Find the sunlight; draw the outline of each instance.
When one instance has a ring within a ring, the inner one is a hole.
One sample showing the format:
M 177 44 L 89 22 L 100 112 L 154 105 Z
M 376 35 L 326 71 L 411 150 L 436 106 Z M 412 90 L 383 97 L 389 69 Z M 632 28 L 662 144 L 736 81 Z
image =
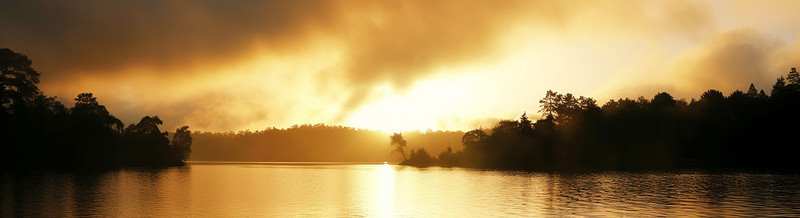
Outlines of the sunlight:
M 800 131 L 800 0 L 556 1 L 450 1 L 444 0 L 360 1 L 84 1 L 79 4 L 63 1 L 0 0 L 0 183 L 0 217 L 506 217 L 575 216 L 800 217 L 800 164 L 792 136 Z
M 379 173 L 375 175 L 377 175 L 377 191 L 374 196 L 375 198 L 374 200 L 373 198 L 375 214 L 379 217 L 392 217 L 395 213 L 396 215 L 394 203 L 395 195 L 394 197 L 395 181 L 395 172 L 393 167 L 387 164 L 379 165 Z
M 457 80 L 449 78 L 440 78 L 417 84 L 412 90 L 405 94 L 390 94 L 378 101 L 370 105 L 364 107 L 353 115 L 346 124 L 361 128 L 375 129 L 387 132 L 397 132 L 415 130 L 421 130 L 423 131 L 428 129 L 437 130 L 438 125 L 437 118 L 445 114 L 452 113 L 462 107 L 468 96 L 468 88 Z

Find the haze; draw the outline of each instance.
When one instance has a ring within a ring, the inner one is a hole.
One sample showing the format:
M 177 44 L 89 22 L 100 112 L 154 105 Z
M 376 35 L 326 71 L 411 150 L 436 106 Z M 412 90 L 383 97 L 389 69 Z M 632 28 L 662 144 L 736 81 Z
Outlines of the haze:
M 658 91 L 667 91 L 679 98 L 691 98 L 710 88 L 728 93 L 752 82 L 759 89 L 770 90 L 775 78 L 800 61 L 800 1 L 370 1 L 266 1 L 252 2 L 208 1 L 4 1 L 0 3 L 0 45 L 29 56 L 42 74 L 40 88 L 69 105 L 79 92 L 92 92 L 125 123 L 132 123 L 143 116 L 157 114 L 165 121 L 165 130 L 184 124 L 205 132 L 286 127 L 300 123 L 323 123 L 389 131 L 422 130 L 463 130 L 492 125 L 497 119 L 514 118 L 526 110 L 530 115 L 538 110 L 538 102 L 549 89 L 594 97 L 602 103 L 611 98 L 636 97 L 641 94 L 651 97 Z

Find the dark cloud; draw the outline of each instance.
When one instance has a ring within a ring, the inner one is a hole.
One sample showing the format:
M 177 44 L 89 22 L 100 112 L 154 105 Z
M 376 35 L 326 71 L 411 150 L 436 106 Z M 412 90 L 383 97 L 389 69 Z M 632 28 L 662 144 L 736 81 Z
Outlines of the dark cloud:
M 0 37 L 0 43 L 27 54 L 36 60 L 38 66 L 51 77 L 58 78 L 75 73 L 95 73 L 100 74 L 117 73 L 119 69 L 144 67 L 155 68 L 160 73 L 174 73 L 208 61 L 226 62 L 242 58 L 250 52 L 255 41 L 264 41 L 267 48 L 280 49 L 291 41 L 302 40 L 303 33 L 316 25 L 324 26 L 327 22 L 336 22 L 333 6 L 327 2 L 288 1 L 108 1 L 82 1 L 78 2 L 62 1 L 2 1 L 0 5 L 0 28 L 5 32 Z

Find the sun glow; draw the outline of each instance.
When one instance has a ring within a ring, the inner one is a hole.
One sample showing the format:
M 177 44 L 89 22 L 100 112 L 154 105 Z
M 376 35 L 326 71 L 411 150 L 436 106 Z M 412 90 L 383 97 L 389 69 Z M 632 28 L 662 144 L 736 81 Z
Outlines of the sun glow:
M 347 125 L 363 128 L 374 129 L 380 130 L 386 132 L 396 132 L 416 130 L 426 130 L 432 127 L 440 126 L 437 122 L 438 118 L 459 109 L 468 97 L 469 91 L 466 85 L 450 78 L 440 78 L 419 83 L 407 93 L 392 93 L 387 90 L 387 95 L 373 104 L 364 107 L 358 111 L 348 120 Z

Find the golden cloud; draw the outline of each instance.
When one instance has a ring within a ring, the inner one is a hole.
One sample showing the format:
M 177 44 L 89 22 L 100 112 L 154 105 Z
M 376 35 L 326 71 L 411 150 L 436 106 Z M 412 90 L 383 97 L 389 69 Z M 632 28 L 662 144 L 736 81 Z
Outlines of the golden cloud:
M 110 109 L 126 121 L 134 121 L 144 115 L 160 115 L 171 126 L 185 123 L 206 130 L 220 130 L 283 126 L 307 122 L 343 123 L 354 111 L 389 94 L 406 92 L 418 82 L 435 76 L 445 68 L 457 68 L 472 65 L 490 65 L 509 59 L 522 44 L 542 36 L 567 39 L 588 38 L 591 43 L 604 44 L 608 41 L 623 42 L 638 38 L 656 45 L 665 41 L 702 39 L 717 32 L 711 7 L 702 2 L 679 1 L 659 2 L 629 1 L 428 1 L 413 1 L 156 1 L 100 2 L 0 1 L 0 44 L 33 58 L 35 67 L 44 73 L 42 87 L 50 95 L 69 96 L 86 91 L 95 92 Z M 724 33 L 710 43 L 681 56 L 671 67 L 686 89 L 696 86 L 720 86 L 722 90 L 739 81 L 752 80 L 758 83 L 770 77 L 754 75 L 773 65 L 756 62 L 767 62 L 775 49 L 770 41 L 745 33 Z M 719 79 L 716 74 L 744 68 L 743 73 Z M 729 59 L 752 60 L 748 64 Z M 611 47 L 606 55 L 614 55 L 616 51 Z M 571 60 L 564 66 L 583 60 Z

